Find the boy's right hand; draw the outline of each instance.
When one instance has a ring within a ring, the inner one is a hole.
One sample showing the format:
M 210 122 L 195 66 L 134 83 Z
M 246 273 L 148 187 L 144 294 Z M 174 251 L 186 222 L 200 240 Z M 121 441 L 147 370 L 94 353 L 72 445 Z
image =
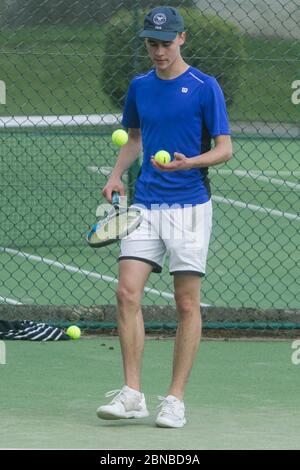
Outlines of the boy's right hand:
M 119 179 L 110 179 L 105 186 L 102 191 L 102 194 L 110 204 L 112 201 L 112 192 L 116 191 L 116 192 L 120 193 L 121 196 L 125 196 L 125 188 L 123 182 Z

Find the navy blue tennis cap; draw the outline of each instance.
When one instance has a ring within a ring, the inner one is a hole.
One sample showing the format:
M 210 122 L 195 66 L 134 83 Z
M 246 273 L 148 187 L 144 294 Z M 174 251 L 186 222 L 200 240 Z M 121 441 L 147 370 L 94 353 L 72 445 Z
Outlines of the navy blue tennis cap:
M 172 7 L 167 6 L 157 7 L 153 9 L 145 16 L 144 23 L 144 27 L 143 31 L 138 35 L 142 38 L 147 38 L 156 39 L 162 41 L 170 41 L 174 40 L 178 33 L 184 31 L 184 23 L 183 19 L 178 10 Z

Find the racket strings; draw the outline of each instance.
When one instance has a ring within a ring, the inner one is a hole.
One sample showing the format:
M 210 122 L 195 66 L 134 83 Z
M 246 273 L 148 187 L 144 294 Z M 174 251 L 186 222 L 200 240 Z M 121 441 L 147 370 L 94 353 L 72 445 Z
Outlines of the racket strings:
M 140 225 L 142 218 L 141 210 L 134 208 L 130 208 L 119 206 L 118 208 L 114 208 L 103 218 L 96 223 L 91 229 L 87 236 L 87 240 L 90 245 L 96 247 L 105 245 L 126 237 Z

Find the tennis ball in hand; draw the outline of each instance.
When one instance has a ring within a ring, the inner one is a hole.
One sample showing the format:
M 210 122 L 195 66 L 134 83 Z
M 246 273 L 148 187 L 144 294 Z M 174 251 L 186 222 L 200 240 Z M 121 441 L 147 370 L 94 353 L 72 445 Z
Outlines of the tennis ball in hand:
M 81 336 L 81 332 L 80 328 L 74 325 L 67 327 L 66 334 L 72 339 L 77 339 Z
M 119 130 L 115 130 L 112 135 L 112 143 L 118 146 L 122 146 L 126 144 L 128 140 L 128 135 L 126 131 L 122 129 L 117 129 Z
M 171 157 L 169 153 L 167 151 L 161 150 L 157 152 L 154 157 L 155 161 L 162 164 L 167 164 L 171 161 Z

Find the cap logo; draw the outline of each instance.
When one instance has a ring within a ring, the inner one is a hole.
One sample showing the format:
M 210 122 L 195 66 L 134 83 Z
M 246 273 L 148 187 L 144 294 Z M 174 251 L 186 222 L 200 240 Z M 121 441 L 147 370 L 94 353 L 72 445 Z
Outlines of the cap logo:
M 154 15 L 153 19 L 153 23 L 156 25 L 164 25 L 162 24 L 166 23 L 167 19 L 166 15 L 163 13 L 158 13 Z

